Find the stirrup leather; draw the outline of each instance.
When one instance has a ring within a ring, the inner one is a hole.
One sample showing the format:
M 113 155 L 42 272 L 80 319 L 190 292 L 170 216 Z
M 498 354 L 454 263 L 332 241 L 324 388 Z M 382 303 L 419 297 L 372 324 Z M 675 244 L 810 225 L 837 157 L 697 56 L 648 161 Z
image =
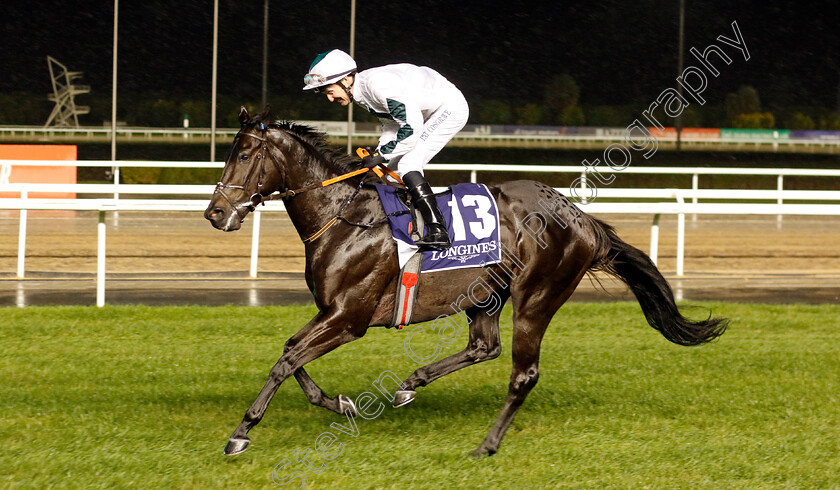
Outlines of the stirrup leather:
M 415 243 L 422 248 L 427 248 L 441 250 L 447 248 L 451 245 L 444 219 L 437 205 L 434 193 L 425 178 L 418 172 L 409 172 L 403 176 L 411 196 L 413 205 L 420 213 L 424 222 L 424 237 Z

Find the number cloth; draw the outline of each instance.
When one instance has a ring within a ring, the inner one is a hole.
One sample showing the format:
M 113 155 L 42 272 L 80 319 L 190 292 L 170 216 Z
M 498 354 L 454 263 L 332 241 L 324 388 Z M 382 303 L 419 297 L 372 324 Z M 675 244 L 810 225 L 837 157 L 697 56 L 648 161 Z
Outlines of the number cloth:
M 474 267 L 501 262 L 501 248 L 497 204 L 484 184 L 463 183 L 450 186 L 448 191 L 436 196 L 439 207 L 444 217 L 452 244 L 450 248 L 442 251 L 423 251 L 423 262 L 421 272 L 427 272 Z M 398 250 L 399 263 L 400 269 L 418 248 L 410 236 L 411 217 L 406 206 L 396 194 L 394 186 L 376 185 L 384 211 L 388 215 L 393 237 Z

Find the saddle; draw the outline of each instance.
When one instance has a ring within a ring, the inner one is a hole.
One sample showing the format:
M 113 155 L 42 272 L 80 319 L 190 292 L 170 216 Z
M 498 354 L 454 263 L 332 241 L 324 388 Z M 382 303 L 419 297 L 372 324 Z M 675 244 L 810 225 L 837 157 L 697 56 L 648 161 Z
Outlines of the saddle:
M 423 255 L 418 248 L 408 259 L 401 269 L 397 286 L 395 307 L 391 321 L 387 327 L 400 329 L 411 323 L 413 308 L 419 285 L 419 281 L 423 258 Z M 410 228 L 408 232 L 411 239 L 415 242 L 421 239 L 423 235 L 423 219 L 421 215 L 413 205 L 408 192 L 405 188 L 399 187 L 395 189 L 395 194 L 399 201 L 405 206 L 410 217 Z
M 416 211 L 405 189 L 387 185 L 375 185 L 388 220 L 395 245 L 400 271 L 397 287 L 397 301 L 390 326 L 396 327 L 410 323 L 414 301 L 422 274 L 456 269 L 481 267 L 501 261 L 501 244 L 496 202 L 486 186 L 479 184 L 464 183 L 451 186 L 444 192 L 436 194 L 442 214 L 452 241 L 452 246 L 444 250 L 420 250 L 415 242 L 422 236 L 424 226 L 421 213 Z

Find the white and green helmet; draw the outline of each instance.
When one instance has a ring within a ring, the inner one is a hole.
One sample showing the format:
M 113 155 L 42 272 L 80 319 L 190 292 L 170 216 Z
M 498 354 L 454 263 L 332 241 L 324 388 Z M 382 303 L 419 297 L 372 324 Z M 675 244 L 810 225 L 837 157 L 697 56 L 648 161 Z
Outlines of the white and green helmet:
M 333 50 L 321 53 L 314 60 L 304 78 L 305 85 L 302 90 L 311 90 L 326 86 L 337 82 L 347 75 L 354 73 L 357 69 L 356 63 L 350 55 L 338 49 Z

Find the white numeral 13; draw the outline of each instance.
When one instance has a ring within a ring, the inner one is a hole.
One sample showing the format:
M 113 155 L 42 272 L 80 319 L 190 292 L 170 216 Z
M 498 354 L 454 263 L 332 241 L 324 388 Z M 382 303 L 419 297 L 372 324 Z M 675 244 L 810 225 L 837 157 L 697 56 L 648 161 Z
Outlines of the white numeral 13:
M 483 239 L 492 235 L 496 227 L 495 219 L 489 212 L 491 208 L 491 201 L 487 196 L 481 195 L 465 195 L 461 197 L 461 204 L 465 207 L 476 207 L 475 214 L 482 221 L 469 221 L 470 232 L 478 239 Z M 466 240 L 466 231 L 465 224 L 460 209 L 456 200 L 454 197 L 448 202 L 451 209 L 452 219 L 452 226 L 454 234 L 453 242 L 462 241 Z

